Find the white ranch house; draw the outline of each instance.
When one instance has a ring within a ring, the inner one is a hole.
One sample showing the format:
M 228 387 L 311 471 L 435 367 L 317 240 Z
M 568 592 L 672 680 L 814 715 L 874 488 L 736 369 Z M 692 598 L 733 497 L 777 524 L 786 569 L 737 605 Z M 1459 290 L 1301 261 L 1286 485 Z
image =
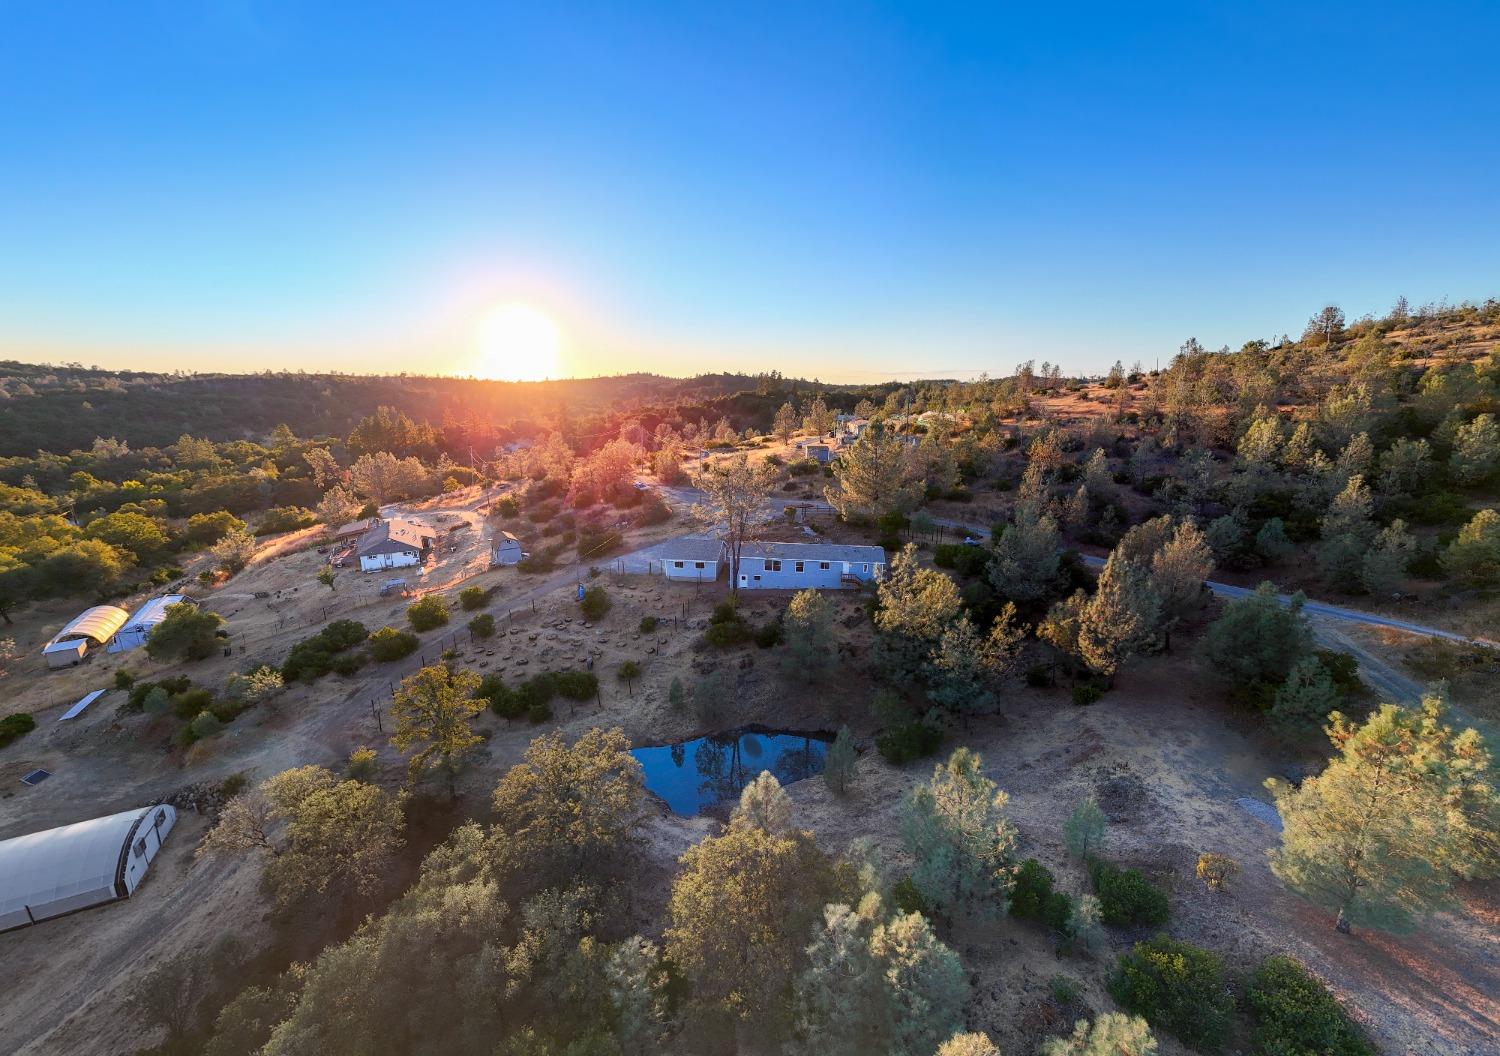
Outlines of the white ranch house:
M 435 531 L 416 522 L 400 518 L 393 518 L 373 524 L 360 542 L 357 551 L 362 572 L 370 572 L 393 568 L 420 565 L 430 552 L 435 541 Z
M 878 546 L 785 542 L 746 542 L 741 552 L 737 583 L 739 589 L 835 589 L 878 580 L 884 573 L 886 562 L 885 550 Z M 667 579 L 688 582 L 712 582 L 717 579 L 720 565 L 728 569 L 730 557 L 723 543 L 717 539 L 683 538 L 668 544 L 663 550 L 662 570 Z

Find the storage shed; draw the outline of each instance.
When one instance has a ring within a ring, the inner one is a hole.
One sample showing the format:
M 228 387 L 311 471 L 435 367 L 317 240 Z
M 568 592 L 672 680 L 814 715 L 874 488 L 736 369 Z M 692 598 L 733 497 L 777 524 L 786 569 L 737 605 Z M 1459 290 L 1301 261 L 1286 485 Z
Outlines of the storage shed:
M 186 596 L 179 594 L 169 594 L 150 599 L 145 603 L 121 626 L 106 650 L 112 653 L 125 651 L 144 645 L 151 631 L 165 619 L 168 606 L 182 603 L 197 604 Z
M 505 566 L 514 565 L 521 561 L 523 557 L 522 545 L 519 539 L 510 532 L 501 530 L 496 534 L 492 544 L 491 563 L 496 566 Z
M 43 650 L 44 657 L 49 668 L 58 669 L 78 665 L 86 655 L 88 643 L 87 639 L 70 639 L 63 641 L 55 641 L 46 645 Z
M 138 887 L 177 817 L 172 806 L 155 805 L 0 841 L 0 932 L 129 897 Z

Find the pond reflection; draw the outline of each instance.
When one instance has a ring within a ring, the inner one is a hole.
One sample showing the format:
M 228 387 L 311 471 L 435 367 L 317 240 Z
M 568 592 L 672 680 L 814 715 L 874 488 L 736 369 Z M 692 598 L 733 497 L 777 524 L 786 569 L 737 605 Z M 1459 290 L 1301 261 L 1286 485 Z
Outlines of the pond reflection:
M 821 773 L 831 735 L 814 732 L 778 731 L 748 728 L 658 747 L 633 749 L 631 754 L 642 763 L 645 787 L 665 800 L 674 813 L 689 815 L 700 813 L 711 806 L 737 799 L 741 790 L 762 771 L 769 771 L 784 785 Z

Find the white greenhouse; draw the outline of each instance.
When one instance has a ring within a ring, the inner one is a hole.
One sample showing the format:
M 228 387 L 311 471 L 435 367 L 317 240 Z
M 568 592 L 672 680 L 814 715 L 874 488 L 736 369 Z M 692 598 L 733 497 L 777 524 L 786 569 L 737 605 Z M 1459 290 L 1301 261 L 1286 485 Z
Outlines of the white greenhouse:
M 177 818 L 173 806 L 155 805 L 0 841 L 0 932 L 129 897 L 136 890 Z
M 107 652 L 121 652 L 144 645 L 151 631 L 165 619 L 167 610 L 170 606 L 182 603 L 194 604 L 190 598 L 181 594 L 168 594 L 148 600 L 122 625 L 108 645 Z

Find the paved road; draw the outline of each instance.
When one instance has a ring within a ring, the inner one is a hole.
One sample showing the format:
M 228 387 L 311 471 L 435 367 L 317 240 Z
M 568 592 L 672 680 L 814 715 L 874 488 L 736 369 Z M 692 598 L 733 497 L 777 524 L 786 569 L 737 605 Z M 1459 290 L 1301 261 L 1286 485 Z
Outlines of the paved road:
M 1303 610 L 1310 616 L 1319 617 L 1331 621 L 1394 629 L 1414 634 L 1468 644 L 1476 644 L 1500 650 L 1500 643 L 1482 638 L 1472 638 L 1455 632 L 1306 599 Z M 1207 585 L 1215 597 L 1240 598 L 1252 593 L 1253 589 L 1210 580 Z M 952 520 L 934 519 L 934 523 L 953 530 L 967 533 L 977 539 L 986 539 L 990 533 L 985 528 Z M 1103 558 L 1087 554 L 1081 555 L 1084 562 L 1092 567 L 1101 568 L 1105 562 Z M 1281 593 L 1278 597 L 1283 605 L 1290 604 L 1292 596 Z

